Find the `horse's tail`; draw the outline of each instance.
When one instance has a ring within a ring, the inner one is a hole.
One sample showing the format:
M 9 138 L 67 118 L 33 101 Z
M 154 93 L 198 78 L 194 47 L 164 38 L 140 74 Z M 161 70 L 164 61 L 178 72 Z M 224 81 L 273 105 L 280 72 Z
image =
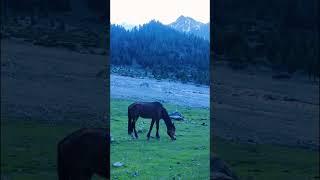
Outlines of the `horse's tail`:
M 128 134 L 130 135 L 132 132 L 132 124 L 131 120 L 132 118 L 131 117 L 130 108 L 128 108 Z
M 62 155 L 62 146 L 61 148 L 62 144 L 60 143 L 58 144 L 57 153 L 57 163 L 58 179 L 61 180 L 68 180 L 68 178 L 66 170 L 64 166 Z

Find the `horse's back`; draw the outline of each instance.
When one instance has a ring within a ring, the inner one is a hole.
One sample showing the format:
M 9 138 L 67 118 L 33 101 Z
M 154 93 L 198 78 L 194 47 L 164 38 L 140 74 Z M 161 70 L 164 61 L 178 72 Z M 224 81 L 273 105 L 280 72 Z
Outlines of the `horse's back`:
M 160 102 L 154 101 L 156 102 L 135 102 L 129 105 L 128 108 L 129 109 L 131 109 L 138 106 L 143 107 L 156 107 L 154 108 L 159 107 L 163 107 L 163 106 Z
M 91 138 L 95 137 L 97 138 L 93 138 L 97 141 L 101 140 L 105 140 L 108 141 L 108 133 L 106 129 L 102 128 L 82 128 L 70 134 L 63 139 L 59 142 L 58 146 L 61 147 L 69 145 L 72 145 L 77 142 L 82 141 L 87 138 L 91 137 Z
M 162 104 L 159 102 L 135 102 L 128 106 L 128 115 L 132 116 L 132 117 L 136 116 L 140 116 L 144 118 L 161 118 L 161 112 L 163 108 Z

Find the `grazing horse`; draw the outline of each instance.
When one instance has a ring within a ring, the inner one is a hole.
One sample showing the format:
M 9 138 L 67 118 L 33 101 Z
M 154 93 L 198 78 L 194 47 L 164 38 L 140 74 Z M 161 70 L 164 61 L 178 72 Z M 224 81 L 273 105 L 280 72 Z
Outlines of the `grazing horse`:
M 58 143 L 57 162 L 57 168 L 59 180 L 90 180 L 93 175 L 96 174 L 100 176 L 108 179 L 110 178 L 109 165 L 110 158 L 109 157 L 109 149 L 110 137 L 106 129 L 98 128 L 84 128 L 74 132 L 67 136 Z
M 154 124 L 156 121 L 156 136 L 158 139 L 160 138 L 159 133 L 159 123 L 160 119 L 163 119 L 167 127 L 167 133 L 170 137 L 172 140 L 176 140 L 175 133 L 175 128 L 174 124 L 168 114 L 166 109 L 165 109 L 161 103 L 157 102 L 135 102 L 128 107 L 128 134 L 133 136 L 132 133 L 134 130 L 134 134 L 137 139 L 139 137 L 138 136 L 135 125 L 139 117 L 152 119 L 149 131 L 147 135 L 148 141 L 150 138 L 150 134 Z

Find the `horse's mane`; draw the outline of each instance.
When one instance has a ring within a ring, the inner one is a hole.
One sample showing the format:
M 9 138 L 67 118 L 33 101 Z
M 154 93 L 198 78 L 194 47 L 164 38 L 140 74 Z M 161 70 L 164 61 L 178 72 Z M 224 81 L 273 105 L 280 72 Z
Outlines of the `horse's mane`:
M 171 127 L 173 127 L 174 126 L 169 115 L 167 111 L 163 106 L 162 108 L 162 117 L 164 121 L 168 128 Z

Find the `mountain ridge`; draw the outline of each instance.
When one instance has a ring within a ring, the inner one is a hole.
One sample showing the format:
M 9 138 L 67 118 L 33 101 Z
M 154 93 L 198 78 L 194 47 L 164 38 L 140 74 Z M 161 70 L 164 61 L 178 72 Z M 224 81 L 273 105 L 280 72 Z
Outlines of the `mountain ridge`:
M 165 24 L 159 21 L 154 19 L 149 21 L 148 23 L 144 23 L 143 25 L 136 25 L 128 23 L 123 22 L 121 23 L 113 23 L 113 24 L 122 26 L 123 27 L 127 30 L 131 30 L 135 27 L 143 26 L 144 25 L 149 23 L 153 21 L 159 22 L 164 25 L 183 33 L 190 34 L 194 35 L 203 39 L 208 40 L 210 39 L 210 26 L 208 21 L 208 23 L 204 23 L 196 20 L 192 18 L 187 16 L 181 15 L 173 22 L 169 24 Z
M 181 16 L 178 17 L 176 21 L 173 22 L 168 25 L 169 26 L 174 29 L 178 31 L 183 32 L 188 34 L 192 34 L 201 38 L 206 39 L 204 40 L 209 40 L 210 35 L 209 34 L 210 30 L 209 32 L 210 27 L 209 26 L 209 22 L 207 23 L 203 23 L 194 19 L 190 17 L 181 15 Z

